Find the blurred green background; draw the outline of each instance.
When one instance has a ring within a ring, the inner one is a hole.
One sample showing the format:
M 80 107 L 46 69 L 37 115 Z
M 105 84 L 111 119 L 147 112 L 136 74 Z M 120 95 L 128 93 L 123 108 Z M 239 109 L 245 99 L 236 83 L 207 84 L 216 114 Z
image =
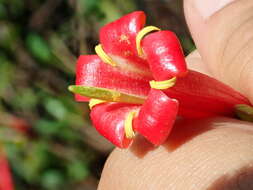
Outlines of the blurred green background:
M 194 47 L 186 27 L 182 11 L 182 0 L 140 0 L 136 1 L 130 0 L 6 0 L 0 0 L 0 143 L 4 146 L 8 156 L 15 185 L 17 190 L 80 190 L 95 190 L 105 161 L 113 146 L 97 134 L 89 120 L 89 110 L 86 103 L 76 103 L 71 93 L 67 91 L 67 85 L 74 84 L 75 74 L 75 63 L 78 55 L 94 53 L 94 47 L 98 42 L 98 33 L 101 26 L 120 17 L 125 14 L 135 10 L 144 10 L 148 18 L 148 23 L 166 29 L 170 29 L 177 33 L 183 45 L 185 54 L 189 53 Z

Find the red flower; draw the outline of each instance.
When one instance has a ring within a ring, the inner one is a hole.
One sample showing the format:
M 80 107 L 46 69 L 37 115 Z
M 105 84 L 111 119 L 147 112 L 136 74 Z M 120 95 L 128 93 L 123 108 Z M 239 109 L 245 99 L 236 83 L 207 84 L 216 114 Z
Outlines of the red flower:
M 217 115 L 230 116 L 234 116 L 234 106 L 240 104 L 250 104 L 248 100 L 236 91 L 218 81 L 203 74 L 193 71 L 187 69 L 183 53 L 179 41 L 173 32 L 167 31 L 160 31 L 158 28 L 151 26 L 143 28 L 145 24 L 145 14 L 141 11 L 136 11 L 104 26 L 100 31 L 100 39 L 101 45 L 97 45 L 95 49 L 98 55 L 81 55 L 77 61 L 76 86 L 70 86 L 70 90 L 76 93 L 76 101 L 88 101 L 92 98 L 90 102 L 91 109 L 91 118 L 96 129 L 105 137 L 118 147 L 125 148 L 132 142 L 135 131 L 142 135 L 148 140 L 155 145 L 160 145 L 166 140 L 171 130 L 177 115 L 190 118 L 208 117 Z
M 5 155 L 5 153 L 1 148 L 0 146 L 0 190 L 12 190 L 14 189 L 13 186 L 11 174 L 9 167 L 8 161 Z

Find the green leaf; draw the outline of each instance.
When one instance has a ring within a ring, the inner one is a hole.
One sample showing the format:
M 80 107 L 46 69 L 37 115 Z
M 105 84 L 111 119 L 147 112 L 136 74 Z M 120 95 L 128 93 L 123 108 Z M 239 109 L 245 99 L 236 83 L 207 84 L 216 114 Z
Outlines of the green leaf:
M 80 181 L 85 179 L 89 174 L 89 170 L 87 165 L 84 161 L 80 160 L 76 160 L 72 162 L 68 165 L 68 172 L 69 176 L 75 180 Z
M 42 176 L 42 185 L 47 189 L 58 189 L 64 182 L 64 177 L 60 171 L 54 170 L 49 170 L 45 172 Z
M 29 148 L 28 152 L 26 153 L 22 164 L 23 168 L 22 174 L 25 178 L 26 180 L 30 182 L 38 180 L 41 176 L 41 171 L 42 173 L 43 169 L 47 167 L 50 161 L 50 158 L 48 150 L 50 149 L 49 144 L 46 142 L 39 141 L 30 145 Z
M 32 88 L 25 88 L 17 86 L 17 89 L 16 96 L 13 96 L 12 101 L 14 105 L 15 108 L 18 108 L 25 111 L 34 110 L 34 109 L 38 103 L 39 99 L 36 94 L 33 90 Z
M 41 135 L 46 135 L 44 136 L 49 137 L 51 135 L 57 135 L 62 129 L 64 127 L 62 123 L 57 122 L 43 119 L 42 119 L 38 121 L 37 122 L 34 127 L 37 132 Z
M 13 73 L 14 69 L 10 62 L 7 59 L 4 55 L 0 53 L 0 85 L 0 96 L 4 96 L 5 95 L 7 90 L 10 89 L 13 81 Z
M 71 92 L 85 96 L 91 98 L 99 99 L 104 100 L 110 102 L 118 102 L 136 104 L 143 104 L 145 100 L 145 98 L 132 95 L 131 95 L 114 90 L 111 90 L 103 88 L 92 87 L 84 86 L 72 85 L 68 88 Z
M 27 45 L 34 57 L 35 57 L 41 61 L 44 62 L 50 62 L 51 58 L 52 60 L 52 55 L 49 47 L 46 41 L 40 36 L 34 33 L 30 33 L 26 39 Z
M 63 103 L 56 99 L 47 98 L 45 102 L 45 107 L 46 109 L 51 115 L 60 120 L 64 119 L 64 118 L 67 113 L 67 111 Z
M 0 19 L 3 19 L 7 17 L 7 13 L 6 9 L 2 3 L 0 1 Z

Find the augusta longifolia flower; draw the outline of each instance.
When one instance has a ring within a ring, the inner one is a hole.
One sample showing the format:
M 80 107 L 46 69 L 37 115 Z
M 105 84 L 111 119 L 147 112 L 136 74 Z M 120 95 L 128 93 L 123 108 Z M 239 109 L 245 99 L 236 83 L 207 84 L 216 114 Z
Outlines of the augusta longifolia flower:
M 156 146 L 162 144 L 166 140 L 170 133 L 177 116 L 188 118 L 193 118 L 210 117 L 219 115 L 224 116 L 235 116 L 235 106 L 240 105 L 250 105 L 249 101 L 244 96 L 222 83 L 208 76 L 195 71 L 188 70 L 186 66 L 184 55 L 179 41 L 173 32 L 165 30 L 165 31 L 153 26 L 144 27 L 146 18 L 145 13 L 141 11 L 137 11 L 124 16 L 117 20 L 102 27 L 100 31 L 100 44 L 95 47 L 96 55 L 81 55 L 77 61 L 76 74 L 76 85 L 70 86 L 69 90 L 76 93 L 76 101 L 88 101 L 91 109 L 91 119 L 98 132 L 118 147 L 123 148 L 127 148 L 133 140 L 137 133 L 144 136 L 146 139 Z

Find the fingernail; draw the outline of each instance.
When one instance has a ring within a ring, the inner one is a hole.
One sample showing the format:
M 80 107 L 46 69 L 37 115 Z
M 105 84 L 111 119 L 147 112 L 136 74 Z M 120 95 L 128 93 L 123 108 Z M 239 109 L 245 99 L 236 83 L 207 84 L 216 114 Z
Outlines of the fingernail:
M 227 5 L 236 0 L 193 0 L 195 6 L 203 18 L 205 19 L 209 17 L 226 6 Z

